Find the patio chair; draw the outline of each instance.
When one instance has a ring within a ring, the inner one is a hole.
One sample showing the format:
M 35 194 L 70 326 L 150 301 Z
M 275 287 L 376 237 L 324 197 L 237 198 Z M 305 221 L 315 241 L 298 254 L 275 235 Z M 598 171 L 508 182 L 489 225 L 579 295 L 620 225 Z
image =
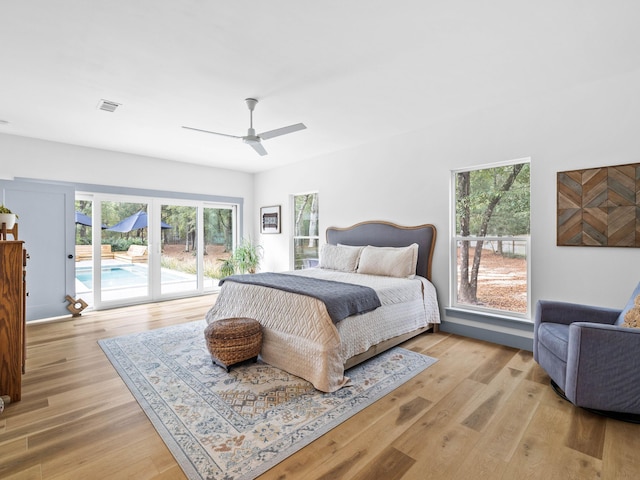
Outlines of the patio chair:
M 534 358 L 551 378 L 551 385 L 557 393 L 575 405 L 622 420 L 640 423 L 640 328 L 630 328 L 623 326 L 626 313 L 634 307 L 634 302 L 640 291 L 640 282 L 623 310 L 544 300 L 538 302 L 535 319 L 533 348 Z
M 117 260 L 132 263 L 139 263 L 146 262 L 148 257 L 147 246 L 145 245 L 135 245 L 130 245 L 130 246 L 127 252 L 119 252 L 114 255 L 114 258 Z

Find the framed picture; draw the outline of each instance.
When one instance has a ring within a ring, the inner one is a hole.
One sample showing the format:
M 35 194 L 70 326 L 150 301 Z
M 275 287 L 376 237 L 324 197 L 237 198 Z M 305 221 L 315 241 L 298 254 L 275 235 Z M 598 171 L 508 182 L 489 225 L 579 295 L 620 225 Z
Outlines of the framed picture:
M 265 234 L 280 233 L 281 228 L 280 225 L 280 216 L 281 206 L 275 206 L 261 207 L 260 211 L 261 229 L 261 233 Z

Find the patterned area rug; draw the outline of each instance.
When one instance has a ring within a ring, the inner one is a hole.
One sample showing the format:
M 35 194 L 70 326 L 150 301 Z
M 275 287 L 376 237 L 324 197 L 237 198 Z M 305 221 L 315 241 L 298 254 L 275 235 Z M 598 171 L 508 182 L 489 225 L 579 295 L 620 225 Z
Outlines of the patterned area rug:
M 261 362 L 240 364 L 229 372 L 212 364 L 203 336 L 205 321 L 200 321 L 99 341 L 101 347 L 150 419 L 188 477 L 192 479 L 234 480 L 254 478 L 396 388 L 438 360 L 397 347 L 347 371 L 351 384 L 334 393 L 320 393 L 308 382 Z

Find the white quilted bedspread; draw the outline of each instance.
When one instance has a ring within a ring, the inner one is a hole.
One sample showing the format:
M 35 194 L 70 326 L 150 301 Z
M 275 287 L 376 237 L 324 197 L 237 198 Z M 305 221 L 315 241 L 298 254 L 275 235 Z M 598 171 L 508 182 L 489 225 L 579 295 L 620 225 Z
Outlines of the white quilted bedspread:
M 307 269 L 288 273 L 369 286 L 378 293 L 382 306 L 369 313 L 349 317 L 334 325 L 321 301 L 314 298 L 260 286 L 229 282 L 223 284 L 218 299 L 206 316 L 207 322 L 233 317 L 247 317 L 256 319 L 262 324 L 264 336 L 261 357 L 265 362 L 308 380 L 319 390 L 329 392 L 337 390 L 349 381 L 344 375 L 344 362 L 349 358 L 365 351 L 377 343 L 440 321 L 435 287 L 424 278 L 406 279 L 347 273 L 323 269 Z

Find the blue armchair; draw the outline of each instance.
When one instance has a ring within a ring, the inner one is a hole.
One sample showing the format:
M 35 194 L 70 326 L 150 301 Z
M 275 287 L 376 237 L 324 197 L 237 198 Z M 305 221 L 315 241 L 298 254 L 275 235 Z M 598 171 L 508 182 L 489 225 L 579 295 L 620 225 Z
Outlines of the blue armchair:
M 623 310 L 597 307 L 553 301 L 539 301 L 536 310 L 533 349 L 534 358 L 548 374 L 556 391 L 577 406 L 620 417 L 625 420 L 640 421 L 640 328 L 627 328 L 622 326 L 626 312 L 634 306 L 634 301 L 640 290 L 640 282 Z

